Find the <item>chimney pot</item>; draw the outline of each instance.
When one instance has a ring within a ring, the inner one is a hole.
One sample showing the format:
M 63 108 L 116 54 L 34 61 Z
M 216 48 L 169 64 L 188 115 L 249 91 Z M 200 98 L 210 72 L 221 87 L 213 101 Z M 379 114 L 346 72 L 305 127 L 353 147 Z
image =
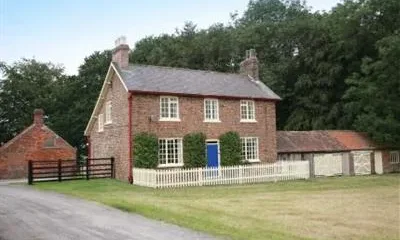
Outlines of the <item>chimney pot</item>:
M 120 68 L 124 68 L 128 67 L 129 63 L 129 53 L 130 49 L 125 36 L 122 36 L 115 40 L 115 47 L 112 53 L 112 61 L 116 63 Z
M 34 124 L 39 125 L 43 125 L 44 110 L 42 109 L 35 109 L 33 115 L 34 113 Z

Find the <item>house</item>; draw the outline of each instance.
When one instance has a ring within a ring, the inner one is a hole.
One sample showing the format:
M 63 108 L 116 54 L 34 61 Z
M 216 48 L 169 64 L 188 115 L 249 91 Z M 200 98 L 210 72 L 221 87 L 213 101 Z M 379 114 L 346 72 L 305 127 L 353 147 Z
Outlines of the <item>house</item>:
M 44 124 L 43 121 L 44 112 L 41 108 L 34 111 L 34 120 L 32 124 L 12 139 L 0 147 L 0 179 L 8 179 L 23 178 L 27 177 L 27 170 L 28 160 L 41 160 L 74 159 L 76 158 L 76 149 L 70 145 Z
M 258 61 L 255 55 L 255 50 L 247 51 L 246 59 L 241 63 L 241 74 L 225 73 L 177 68 L 129 64 L 129 48 L 124 37 L 116 40 L 116 47 L 113 51 L 112 59 L 103 86 L 84 134 L 87 138 L 90 157 L 115 157 L 117 178 L 132 181 L 132 167 L 134 163 L 132 146 L 135 135 L 141 132 L 147 132 L 155 134 L 159 139 L 159 167 L 182 167 L 184 163 L 182 147 L 182 139 L 185 134 L 193 132 L 203 132 L 207 137 L 207 157 L 209 166 L 218 166 L 220 162 L 218 137 L 222 134 L 229 131 L 237 131 L 241 137 L 243 149 L 242 153 L 244 160 L 255 163 L 276 161 L 276 128 L 275 105 L 280 98 L 258 79 Z
M 338 130 L 327 130 L 323 131 L 277 131 L 277 144 L 278 160 L 286 161 L 289 160 L 306 160 L 311 161 L 315 164 L 316 172 L 322 175 L 330 175 L 341 174 L 348 175 L 357 174 L 386 173 L 400 170 L 400 163 L 399 150 L 381 146 L 375 143 L 364 133 L 352 131 Z M 327 162 L 333 163 L 330 166 Z

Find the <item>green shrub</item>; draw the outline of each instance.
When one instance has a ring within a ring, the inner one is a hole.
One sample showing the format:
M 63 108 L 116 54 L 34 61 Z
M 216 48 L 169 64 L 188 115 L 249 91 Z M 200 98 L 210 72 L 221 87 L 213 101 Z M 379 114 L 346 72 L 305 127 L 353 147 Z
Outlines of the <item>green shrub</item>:
M 220 148 L 221 162 L 221 166 L 228 166 L 237 165 L 241 164 L 241 143 L 239 134 L 236 132 L 230 131 L 232 132 L 227 132 L 220 136 Z
M 184 166 L 187 167 L 205 167 L 207 163 L 205 149 L 206 149 L 206 145 L 205 144 L 206 138 L 205 134 L 201 133 L 191 133 L 186 135 L 185 135 L 183 139 L 183 150 Z
M 134 155 L 135 167 L 142 168 L 156 168 L 158 164 L 158 140 L 156 136 L 152 134 L 146 133 L 140 133 L 135 136 L 134 141 Z

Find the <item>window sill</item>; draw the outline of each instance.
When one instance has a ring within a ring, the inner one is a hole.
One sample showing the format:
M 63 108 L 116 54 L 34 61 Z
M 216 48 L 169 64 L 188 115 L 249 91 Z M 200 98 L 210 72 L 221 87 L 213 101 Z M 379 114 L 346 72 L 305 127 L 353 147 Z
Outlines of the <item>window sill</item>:
M 158 164 L 157 168 L 169 168 L 178 167 L 182 167 L 185 165 L 182 163 L 178 163 L 180 164 L 173 164 L 165 165 L 167 164 L 159 165 Z
M 179 122 L 182 120 L 178 119 L 180 118 L 174 119 L 163 118 L 158 120 L 161 122 Z
M 105 122 L 104 125 L 111 125 L 113 123 L 111 122 Z
M 241 123 L 257 123 L 257 121 L 255 120 L 240 120 Z
M 207 123 L 219 123 L 222 121 L 218 120 L 205 120 L 202 122 Z
M 243 162 L 254 163 L 259 163 L 262 162 L 258 159 L 250 159 L 252 160 L 248 159 L 250 160 L 243 160 Z
M 104 132 L 104 130 L 103 130 L 99 131 L 97 132 L 100 133 Z

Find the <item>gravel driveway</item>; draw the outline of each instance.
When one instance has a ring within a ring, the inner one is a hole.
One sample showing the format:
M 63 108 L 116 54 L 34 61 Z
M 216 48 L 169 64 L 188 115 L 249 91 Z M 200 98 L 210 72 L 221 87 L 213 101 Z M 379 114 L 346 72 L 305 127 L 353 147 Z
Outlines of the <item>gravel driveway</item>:
M 126 213 L 125 212 L 95 203 L 55 193 L 40 191 L 23 186 L 9 186 L 0 186 L 0 240 L 18 240 L 43 239 L 56 240 L 71 239 L 76 240 L 83 239 L 87 240 L 92 239 L 116 240 L 135 239 L 141 240 L 150 239 L 166 239 L 170 240 L 189 239 L 214 239 L 207 235 L 162 222 L 148 219 L 139 215 Z

